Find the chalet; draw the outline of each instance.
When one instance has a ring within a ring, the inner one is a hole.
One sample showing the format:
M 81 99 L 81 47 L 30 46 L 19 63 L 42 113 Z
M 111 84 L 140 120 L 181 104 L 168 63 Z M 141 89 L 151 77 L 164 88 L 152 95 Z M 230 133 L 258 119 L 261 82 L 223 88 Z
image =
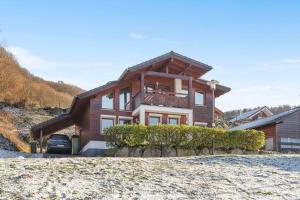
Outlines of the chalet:
M 206 126 L 212 126 L 214 113 L 214 97 L 218 97 L 230 91 L 230 88 L 218 84 L 212 92 L 207 80 L 200 78 L 213 68 L 213 67 L 171 51 L 168 53 L 134 66 L 127 69 L 122 73 L 118 80 L 109 82 L 107 84 L 75 96 L 68 112 L 50 120 L 36 125 L 32 127 L 31 132 L 32 137 L 41 141 L 43 137 L 70 126 L 74 124 L 80 135 L 80 146 L 82 154 L 97 154 L 102 152 L 106 148 L 105 138 L 103 132 L 105 128 L 118 124 L 129 124 L 136 123 L 148 125 L 151 124 L 182 124 Z
M 300 107 L 294 109 L 274 115 L 260 119 L 231 128 L 231 130 L 235 130 L 254 129 L 264 131 L 266 135 L 266 144 L 265 148 L 268 150 L 272 150 L 283 151 L 287 150 L 300 151 Z
M 273 114 L 269 108 L 265 106 L 264 107 L 260 107 L 243 113 L 236 115 L 229 120 L 229 124 L 232 126 L 234 126 L 246 123 L 259 119 L 273 115 Z

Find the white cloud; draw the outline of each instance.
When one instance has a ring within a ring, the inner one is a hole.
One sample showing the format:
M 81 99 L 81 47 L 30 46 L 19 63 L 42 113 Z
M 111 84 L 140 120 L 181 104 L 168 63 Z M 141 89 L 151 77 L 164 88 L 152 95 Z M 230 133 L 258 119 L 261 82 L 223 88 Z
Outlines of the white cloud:
M 130 33 L 129 36 L 135 39 L 143 39 L 147 37 L 147 36 L 142 34 L 136 33 Z
M 107 62 L 101 62 L 97 61 L 93 62 L 83 62 L 85 63 L 77 62 L 64 62 L 50 61 L 33 54 L 30 50 L 20 47 L 7 47 L 7 50 L 11 52 L 14 55 L 21 66 L 29 70 L 33 70 L 35 71 L 39 70 L 43 70 L 51 68 L 81 68 L 85 69 L 99 67 L 110 67 L 114 64 Z
M 281 60 L 281 62 L 286 63 L 300 63 L 300 59 L 285 59 Z
M 108 62 L 95 61 L 91 62 L 84 62 L 86 61 L 78 62 L 70 62 L 52 61 L 45 59 L 33 54 L 31 51 L 25 48 L 13 46 L 5 48 L 12 53 L 15 57 L 21 66 L 27 69 L 35 75 L 47 80 L 56 81 L 61 80 L 67 83 L 70 83 L 85 89 L 93 88 L 99 86 L 99 79 L 95 79 L 91 80 L 86 76 L 94 75 L 100 72 L 102 77 L 104 74 L 104 77 L 100 79 L 102 80 L 109 77 L 112 70 L 102 70 L 105 69 L 112 68 L 119 65 Z M 73 71 L 75 73 L 69 73 Z M 108 73 L 107 77 L 105 73 Z
M 216 101 L 216 106 L 220 108 L 225 111 L 229 110 L 245 108 L 251 108 L 259 106 L 274 106 L 287 104 L 290 105 L 300 105 L 300 87 L 278 86 L 280 87 L 266 85 L 264 86 L 258 86 L 250 87 L 246 88 L 234 89 L 227 94 L 218 98 Z
M 33 55 L 32 54 L 29 50 L 24 48 L 18 47 L 8 47 L 7 50 L 11 52 L 14 55 L 21 66 L 27 68 L 28 70 L 35 69 L 40 69 L 44 67 L 45 67 L 46 63 L 45 61 L 37 56 Z

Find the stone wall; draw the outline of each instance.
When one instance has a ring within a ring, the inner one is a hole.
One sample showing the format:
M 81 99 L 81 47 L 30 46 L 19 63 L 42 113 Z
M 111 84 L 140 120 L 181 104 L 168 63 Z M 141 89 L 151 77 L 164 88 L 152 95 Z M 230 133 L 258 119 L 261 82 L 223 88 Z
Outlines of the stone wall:
M 208 155 L 212 155 L 213 153 L 211 149 L 205 148 L 197 150 L 189 149 L 177 149 L 169 147 L 136 147 L 132 148 L 124 147 L 123 148 L 113 149 L 108 149 L 104 154 L 105 156 L 116 157 L 180 157 L 191 156 Z M 258 151 L 245 151 L 238 149 L 232 149 L 234 150 L 227 151 L 219 150 L 215 150 L 214 154 L 216 155 L 229 154 L 235 154 L 239 155 L 246 154 L 257 154 L 260 152 Z

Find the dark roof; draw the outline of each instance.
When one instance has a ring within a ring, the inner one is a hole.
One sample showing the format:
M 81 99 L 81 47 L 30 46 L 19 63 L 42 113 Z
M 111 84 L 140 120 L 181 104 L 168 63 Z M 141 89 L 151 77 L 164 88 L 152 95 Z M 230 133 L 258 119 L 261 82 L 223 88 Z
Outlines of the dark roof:
M 210 71 L 212 68 L 213 67 L 208 65 L 193 59 L 187 57 L 173 51 L 171 51 L 167 53 L 149 60 L 133 66 L 128 68 L 123 72 L 119 78 L 120 81 L 128 72 L 131 72 L 146 68 L 155 63 L 168 59 L 173 57 L 185 61 L 189 63 L 194 63 L 192 64 L 196 66 L 195 67 L 202 69 L 206 71 Z
M 237 130 L 252 129 L 264 126 L 275 123 L 279 123 L 283 120 L 282 119 L 298 111 L 300 111 L 300 107 L 297 107 L 297 108 L 274 115 L 260 119 L 247 123 L 231 128 L 230 130 Z
M 252 117 L 252 116 L 257 114 L 265 109 L 269 110 L 272 113 L 266 106 L 262 107 L 261 107 L 248 111 L 238 115 L 234 116 L 229 122 L 233 123 L 237 121 L 244 120 L 248 118 Z

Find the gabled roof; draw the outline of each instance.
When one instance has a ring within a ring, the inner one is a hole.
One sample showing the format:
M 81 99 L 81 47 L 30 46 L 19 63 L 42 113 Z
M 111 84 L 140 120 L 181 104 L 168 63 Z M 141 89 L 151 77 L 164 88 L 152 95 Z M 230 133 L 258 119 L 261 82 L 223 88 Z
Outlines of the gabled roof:
M 190 70 L 189 73 L 194 76 L 202 75 L 213 68 L 210 66 L 172 51 L 170 52 L 126 69 L 117 81 L 111 81 L 101 86 L 91 90 L 82 93 L 78 95 L 74 96 L 71 106 L 67 113 L 61 115 L 52 119 L 36 125 L 32 126 L 31 133 L 33 138 L 39 138 L 40 130 L 43 129 L 43 134 L 47 135 L 48 134 L 56 130 L 70 126 L 74 124 L 73 117 L 79 115 L 83 107 L 88 103 L 90 98 L 96 95 L 101 92 L 109 89 L 114 87 L 119 84 L 120 80 L 122 80 L 128 73 L 137 72 L 148 68 L 152 66 L 156 63 L 162 62 L 167 63 L 173 59 L 182 62 L 183 66 L 185 63 L 187 66 L 182 68 L 185 70 Z M 216 96 L 217 97 L 231 90 L 229 88 L 221 85 L 217 85 Z M 208 82 L 202 79 L 198 79 L 194 81 L 205 84 Z
M 264 126 L 275 123 L 279 123 L 286 117 L 287 117 L 292 114 L 296 112 L 300 111 L 300 107 L 298 107 L 291 110 L 267 117 L 260 119 L 247 123 L 231 128 L 230 130 L 237 130 L 252 129 Z
M 126 69 L 121 75 L 118 80 L 122 80 L 127 74 L 141 70 L 146 69 L 157 63 L 162 62 L 162 61 L 174 58 L 179 60 L 187 64 L 189 64 L 194 68 L 202 71 L 200 74 L 202 75 L 212 69 L 212 68 L 213 67 L 208 65 L 193 59 L 187 57 L 173 51 L 171 51 L 167 53 L 149 60 L 133 66 Z
M 244 120 L 250 118 L 263 111 L 267 112 L 268 114 L 269 112 L 269 116 L 270 115 L 274 114 L 265 106 L 263 107 L 261 107 L 248 111 L 238 115 L 234 116 L 229 122 L 233 123 L 237 121 Z

